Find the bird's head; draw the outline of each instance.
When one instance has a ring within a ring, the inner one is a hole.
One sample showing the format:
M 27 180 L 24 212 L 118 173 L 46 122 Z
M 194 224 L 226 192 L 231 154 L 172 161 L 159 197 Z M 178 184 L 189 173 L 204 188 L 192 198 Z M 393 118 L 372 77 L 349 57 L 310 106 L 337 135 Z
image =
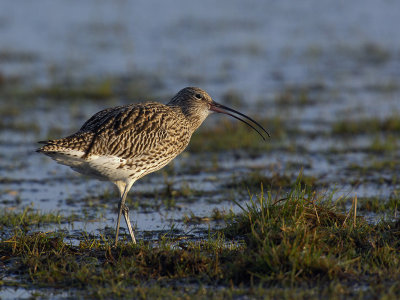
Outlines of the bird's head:
M 168 105 L 176 106 L 180 108 L 182 112 L 192 125 L 197 128 L 206 118 L 210 113 L 210 108 L 213 101 L 211 97 L 203 90 L 199 88 L 195 87 L 186 87 L 178 92 L 171 100 Z
M 194 128 L 193 131 L 198 128 L 210 113 L 214 112 L 226 114 L 243 122 L 259 133 L 265 141 L 264 135 L 250 123 L 242 119 L 241 117 L 245 118 L 260 128 L 265 133 L 269 136 L 269 134 L 261 125 L 251 118 L 235 110 L 215 102 L 208 94 L 208 93 L 201 89 L 196 87 L 186 87 L 178 92 L 171 100 L 168 104 L 170 106 L 176 106 L 180 108 L 182 112 Z M 238 114 L 234 116 L 232 113 Z

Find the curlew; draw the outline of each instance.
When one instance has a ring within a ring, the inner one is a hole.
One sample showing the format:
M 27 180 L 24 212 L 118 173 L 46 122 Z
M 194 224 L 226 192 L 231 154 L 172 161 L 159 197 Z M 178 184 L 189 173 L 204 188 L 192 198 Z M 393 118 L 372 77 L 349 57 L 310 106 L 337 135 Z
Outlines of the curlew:
M 64 138 L 40 142 L 45 144 L 36 151 L 42 153 L 82 174 L 102 180 L 113 182 L 118 188 L 120 196 L 115 238 L 115 244 L 117 244 L 120 225 L 121 215 L 124 216 L 133 244 L 136 241 L 129 217 L 129 210 L 125 202 L 127 194 L 136 180 L 165 166 L 186 148 L 193 133 L 202 123 L 211 112 L 223 113 L 231 116 L 243 122 L 256 131 L 265 141 L 264 134 L 270 135 L 262 126 L 251 118 L 235 110 L 217 103 L 202 89 L 194 87 L 186 87 L 177 93 L 166 105 L 153 102 L 141 104 L 133 104 L 105 109 L 97 113 L 84 123 L 78 132 Z M 247 122 L 240 117 L 247 118 Z

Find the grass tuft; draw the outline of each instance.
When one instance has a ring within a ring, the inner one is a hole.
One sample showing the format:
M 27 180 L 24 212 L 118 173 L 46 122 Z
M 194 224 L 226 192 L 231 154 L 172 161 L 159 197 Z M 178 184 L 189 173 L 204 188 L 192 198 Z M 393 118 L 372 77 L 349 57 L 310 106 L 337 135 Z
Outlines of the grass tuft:
M 327 296 L 346 297 L 350 293 L 361 297 L 365 291 L 356 287 L 363 286 L 375 293 L 383 289 L 382 285 L 388 287 L 387 294 L 397 296 L 400 290 L 396 283 L 400 278 L 400 221 L 381 221 L 376 224 L 370 224 L 357 213 L 358 202 L 356 196 L 352 201 L 352 207 L 347 211 L 341 210 L 343 199 L 335 199 L 333 194 L 319 194 L 307 187 L 298 179 L 283 199 L 279 199 L 270 192 L 264 193 L 262 189 L 257 197 L 252 197 L 241 213 L 225 219 L 228 224 L 223 230 L 209 233 L 209 237 L 200 241 L 174 239 L 163 236 L 156 242 L 141 241 L 136 245 L 122 241 L 114 248 L 112 236 L 97 238 L 85 235 L 79 246 L 66 242 L 63 233 L 30 233 L 16 229 L 10 236 L 0 241 L 0 258 L 4 266 L 3 279 L 18 275 L 22 284 L 34 286 L 71 289 L 77 292 L 83 291 L 92 297 L 109 298 L 125 297 L 129 293 L 137 293 L 145 298 L 146 292 L 164 291 L 169 298 L 176 287 L 195 287 L 180 289 L 184 296 L 197 295 L 211 296 L 207 293 L 198 293 L 202 286 L 218 286 L 224 295 L 261 295 L 260 288 L 268 295 L 282 295 L 278 291 L 285 291 L 287 295 L 294 295 L 293 290 L 312 289 Z M 1 283 L 8 286 L 7 280 Z
M 0 212 L 0 226 L 14 227 L 25 226 L 41 225 L 53 223 L 60 224 L 64 217 L 57 213 L 49 213 L 45 214 L 35 210 L 32 207 L 28 206 L 21 212 L 17 212 L 12 210 L 7 209 Z
M 351 120 L 339 121 L 333 124 L 332 129 L 332 134 L 347 134 L 351 135 L 358 134 L 374 133 L 387 132 L 400 132 L 400 116 L 392 116 L 382 120 L 376 118 L 372 118 L 364 119 L 353 121 Z

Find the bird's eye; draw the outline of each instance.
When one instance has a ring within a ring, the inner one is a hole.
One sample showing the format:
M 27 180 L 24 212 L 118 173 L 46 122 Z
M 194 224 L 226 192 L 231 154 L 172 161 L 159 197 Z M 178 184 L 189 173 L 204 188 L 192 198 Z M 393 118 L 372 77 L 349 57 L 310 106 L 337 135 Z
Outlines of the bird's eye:
M 194 96 L 198 99 L 201 99 L 201 97 L 202 99 L 201 94 L 197 94 Z

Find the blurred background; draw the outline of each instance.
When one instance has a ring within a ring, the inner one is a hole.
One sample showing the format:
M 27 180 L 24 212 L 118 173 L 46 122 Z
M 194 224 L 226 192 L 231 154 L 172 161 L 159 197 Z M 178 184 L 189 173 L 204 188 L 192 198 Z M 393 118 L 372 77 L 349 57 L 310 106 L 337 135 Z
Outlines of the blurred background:
M 343 93 L 332 99 L 337 101 L 347 96 L 345 92 L 374 87 L 378 85 L 395 85 L 400 73 L 398 28 L 400 13 L 398 1 L 346 1 L 324 2 L 307 0 L 299 3 L 291 1 L 203 1 L 199 3 L 188 3 L 184 1 L 104 1 L 100 0 L 78 1 L 2 1 L 0 9 L 0 56 L 2 81 L 17 80 L 32 85 L 46 86 L 67 81 L 78 82 L 82 80 L 112 77 L 134 77 L 144 73 L 152 78 L 159 85 L 153 93 L 173 93 L 184 86 L 196 84 L 218 96 L 231 89 L 243 93 L 247 101 L 253 102 L 260 98 L 268 100 L 289 86 L 317 86 Z
M 92 232 L 112 230 L 115 220 L 116 194 L 111 184 L 86 179 L 34 152 L 37 141 L 60 137 L 73 133 L 94 113 L 106 107 L 141 101 L 155 100 L 166 103 L 171 96 L 185 86 L 198 86 L 204 89 L 217 101 L 235 108 L 259 120 L 271 132 L 271 138 L 264 144 L 255 133 L 223 116 L 212 116 L 195 136 L 189 149 L 168 168 L 140 180 L 132 189 L 128 201 L 141 238 L 173 227 L 186 234 L 201 235 L 201 220 L 212 215 L 215 219 L 230 210 L 238 210 L 231 200 L 248 201 L 249 193 L 259 193 L 261 182 L 267 190 L 275 191 L 290 186 L 302 171 L 302 182 L 322 191 L 335 191 L 339 196 L 351 197 L 357 194 L 366 215 L 373 219 L 382 205 L 399 202 L 400 66 L 400 2 L 395 0 L 323 1 L 312 0 L 302 1 L 183 1 L 73 0 L 49 1 L 0 1 L 0 207 L 19 210 L 28 206 L 43 211 L 58 211 L 66 215 L 74 214 L 82 222 L 66 225 L 71 234 L 82 228 Z

